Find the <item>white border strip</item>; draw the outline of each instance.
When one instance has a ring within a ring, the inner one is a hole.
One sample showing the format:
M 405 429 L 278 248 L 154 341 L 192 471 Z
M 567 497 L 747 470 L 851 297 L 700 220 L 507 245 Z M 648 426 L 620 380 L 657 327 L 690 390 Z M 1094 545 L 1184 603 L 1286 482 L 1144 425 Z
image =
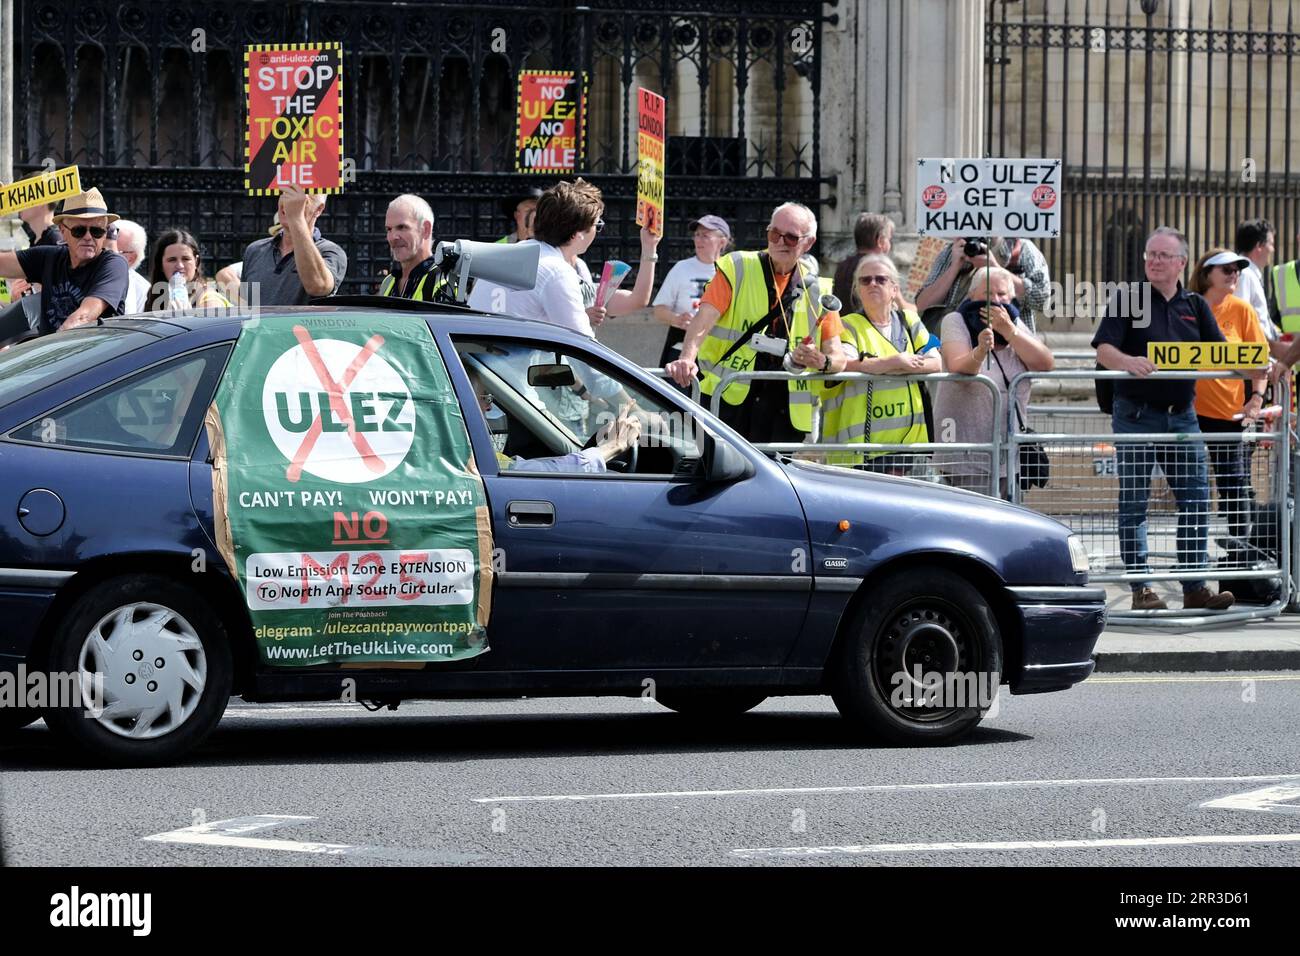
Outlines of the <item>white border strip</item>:
M 1013 841 L 1001 842 L 957 842 L 918 844 L 892 844 L 735 849 L 731 853 L 740 858 L 807 857 L 840 854 L 867 854 L 978 851 L 1003 851 L 1194 846 L 1199 845 L 1241 845 L 1283 843 L 1300 843 L 1300 833 L 1281 834 L 1201 835 L 1191 836 L 1081 840 Z
M 1205 776 L 986 781 L 911 784 L 704 790 L 582 794 L 521 795 L 472 798 L 476 803 L 572 802 L 657 799 L 668 798 L 855 793 L 877 793 L 979 789 L 1003 789 L 1075 786 L 1106 786 L 1203 783 L 1240 783 L 1288 780 L 1300 780 L 1300 774 L 1272 774 L 1249 776 Z

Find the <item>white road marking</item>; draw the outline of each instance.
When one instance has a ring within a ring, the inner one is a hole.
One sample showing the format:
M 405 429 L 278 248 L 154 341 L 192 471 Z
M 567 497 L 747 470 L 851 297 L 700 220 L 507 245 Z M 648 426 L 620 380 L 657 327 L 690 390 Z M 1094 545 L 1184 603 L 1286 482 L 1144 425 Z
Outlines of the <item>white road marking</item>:
M 1112 678 L 1102 677 L 1091 677 L 1077 686 L 1086 686 L 1092 684 L 1160 683 L 1241 683 L 1245 681 L 1259 682 L 1280 681 L 1300 682 L 1300 675 L 1247 675 L 1227 677 L 1223 676 L 1203 677 L 1116 677 Z
M 313 816 L 274 814 L 259 814 L 251 816 L 214 821 L 144 837 L 143 842 L 177 844 L 370 858 L 417 863 L 459 863 L 480 859 L 480 855 L 416 849 L 392 848 L 246 836 L 246 834 L 285 826 L 295 826 L 317 819 Z
M 744 858 L 781 857 L 802 857 L 841 854 L 867 854 L 975 851 L 1002 851 L 1195 846 L 1200 845 L 1238 845 L 1280 843 L 1300 843 L 1300 833 L 1282 834 L 1206 835 L 1191 836 L 1080 840 L 921 843 L 733 849 L 731 854 Z
M 1107 786 L 1196 783 L 1228 783 L 1287 780 L 1300 780 L 1300 774 L 1272 774 L 1249 776 L 1202 776 L 990 781 L 872 785 L 671 791 L 614 793 L 496 796 L 472 799 L 477 803 L 572 802 L 612 800 L 635 800 L 668 798 L 852 793 L 876 793 L 976 789 L 1061 787 L 1066 786 Z
M 317 817 L 271 814 L 259 815 L 209 822 L 177 830 L 144 837 L 143 841 L 152 842 L 219 846 L 306 853 L 341 854 L 356 847 L 350 845 L 250 837 L 242 834 L 289 825 L 302 824 Z
M 1281 784 L 1207 801 L 1200 804 L 1200 808 L 1219 808 L 1288 814 L 1300 814 L 1300 804 L 1287 802 L 1300 799 L 1300 785 L 1288 784 Z

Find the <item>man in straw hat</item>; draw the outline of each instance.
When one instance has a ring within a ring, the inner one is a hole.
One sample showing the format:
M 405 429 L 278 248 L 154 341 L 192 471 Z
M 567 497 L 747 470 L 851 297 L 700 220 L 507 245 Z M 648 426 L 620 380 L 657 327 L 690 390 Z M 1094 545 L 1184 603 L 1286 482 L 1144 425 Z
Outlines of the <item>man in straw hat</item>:
M 102 317 L 122 314 L 129 281 L 129 267 L 123 257 L 105 248 L 108 225 L 120 218 L 109 211 L 98 189 L 92 189 L 64 200 L 62 211 L 53 218 L 66 245 L 33 247 L 15 252 L 0 252 L 0 278 L 22 278 L 41 285 L 40 333 L 47 333 L 96 323 Z

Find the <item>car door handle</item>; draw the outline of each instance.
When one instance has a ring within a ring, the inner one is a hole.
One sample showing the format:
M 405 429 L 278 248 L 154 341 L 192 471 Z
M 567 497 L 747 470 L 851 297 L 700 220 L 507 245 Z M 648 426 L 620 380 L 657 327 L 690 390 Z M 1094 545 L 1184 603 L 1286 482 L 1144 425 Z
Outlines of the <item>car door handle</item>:
M 555 522 L 555 511 L 554 506 L 551 502 L 543 501 L 525 501 L 510 501 L 507 506 L 507 518 L 510 525 L 520 527 L 552 527 Z

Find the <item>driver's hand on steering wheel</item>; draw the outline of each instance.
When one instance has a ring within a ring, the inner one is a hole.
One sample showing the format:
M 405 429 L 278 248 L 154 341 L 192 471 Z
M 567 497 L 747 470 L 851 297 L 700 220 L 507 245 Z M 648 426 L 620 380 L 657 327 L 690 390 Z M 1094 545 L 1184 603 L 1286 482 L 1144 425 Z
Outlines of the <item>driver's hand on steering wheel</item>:
M 634 402 L 620 408 L 618 417 L 602 426 L 596 433 L 597 442 L 596 447 L 608 462 L 637 443 L 641 433 L 641 421 L 635 415 L 637 409 Z

